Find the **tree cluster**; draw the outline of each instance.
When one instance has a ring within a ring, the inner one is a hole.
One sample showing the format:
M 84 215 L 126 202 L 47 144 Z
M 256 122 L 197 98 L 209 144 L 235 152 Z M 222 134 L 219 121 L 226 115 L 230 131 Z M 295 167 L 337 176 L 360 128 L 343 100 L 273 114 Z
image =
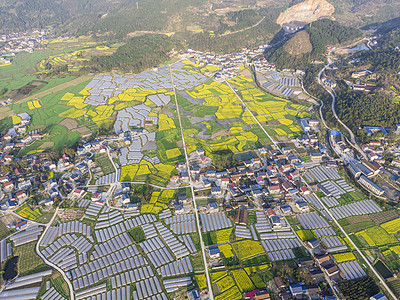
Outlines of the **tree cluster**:
M 340 119 L 353 130 L 357 131 L 359 127 L 368 126 L 379 126 L 391 128 L 394 128 L 396 124 L 400 123 L 400 105 L 392 102 L 393 101 L 386 97 L 374 94 L 369 94 L 359 91 L 344 90 L 338 94 L 336 105 L 336 110 Z
M 367 276 L 368 277 L 363 277 L 358 279 L 346 281 L 339 282 L 338 285 L 339 289 L 347 299 L 368 299 L 373 296 L 380 292 L 379 288 L 371 277 Z

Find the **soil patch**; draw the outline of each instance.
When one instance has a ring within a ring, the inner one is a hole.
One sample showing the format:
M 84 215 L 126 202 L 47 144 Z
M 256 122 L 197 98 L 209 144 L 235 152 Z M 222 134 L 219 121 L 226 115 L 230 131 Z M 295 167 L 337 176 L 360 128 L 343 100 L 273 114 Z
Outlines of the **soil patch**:
M 246 69 L 240 73 L 242 75 L 246 78 L 250 78 L 248 79 L 252 78 L 252 75 L 249 69 Z
M 40 145 L 39 149 L 48 149 L 54 147 L 54 143 L 52 142 L 45 142 L 41 145 Z
M 62 121 L 58 123 L 61 125 L 67 127 L 68 130 L 73 130 L 71 129 L 77 128 L 78 124 L 78 122 L 76 120 L 68 118 L 67 118 Z
M 76 131 L 80 133 L 80 134 L 84 134 L 92 132 L 90 130 L 90 129 L 84 126 L 77 128 L 74 130 L 72 131 Z

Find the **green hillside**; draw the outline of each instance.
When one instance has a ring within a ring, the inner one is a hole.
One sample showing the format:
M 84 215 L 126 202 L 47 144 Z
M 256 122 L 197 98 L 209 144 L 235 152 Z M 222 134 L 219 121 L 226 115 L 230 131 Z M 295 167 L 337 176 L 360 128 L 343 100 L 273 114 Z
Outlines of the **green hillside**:
M 342 25 L 336 21 L 326 20 L 321 20 L 312 23 L 312 26 L 308 25 L 301 31 L 292 36 L 288 41 L 282 45 L 280 45 L 276 48 L 272 47 L 266 53 L 266 58 L 270 61 L 276 64 L 278 68 L 300 68 L 304 69 L 310 62 L 321 59 L 326 50 L 326 46 L 339 44 L 354 40 L 362 36 L 361 31 L 355 28 Z M 297 49 L 296 51 L 292 51 L 289 49 Z

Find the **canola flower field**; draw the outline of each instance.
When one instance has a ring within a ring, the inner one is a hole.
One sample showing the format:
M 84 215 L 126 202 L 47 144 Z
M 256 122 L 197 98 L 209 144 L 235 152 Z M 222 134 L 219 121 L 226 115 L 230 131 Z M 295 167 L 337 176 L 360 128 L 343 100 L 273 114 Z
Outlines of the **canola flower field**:
M 139 162 L 121 167 L 121 180 L 128 181 L 150 177 L 152 181 L 165 185 L 175 172 L 174 164 L 184 158 L 177 115 L 172 99 L 174 94 L 168 82 L 170 76 L 158 77 L 157 72 L 153 72 L 156 79 L 154 85 L 141 85 L 141 81 L 146 83 L 145 72 L 137 75 L 110 75 L 114 79 L 102 91 L 94 84 L 86 82 L 57 93 L 21 104 L 16 111 L 29 111 L 32 115 L 32 130 L 51 126 L 52 130 L 45 141 L 37 141 L 24 152 L 29 153 L 36 149 L 45 150 L 53 147 L 60 148 L 64 141 L 71 145 L 77 141 L 84 134 L 89 134 L 106 125 L 113 126 L 117 114 L 123 110 L 143 105 L 151 109 L 146 118 L 153 119 L 151 128 L 142 123 L 148 131 L 156 133 L 157 154 L 159 163 L 153 163 L 143 159 Z M 180 106 L 184 136 L 188 153 L 202 147 L 212 159 L 216 151 L 229 150 L 234 153 L 246 151 L 271 142 L 228 85 L 205 77 L 202 73 L 213 72 L 217 68 L 213 66 L 200 67 L 196 62 L 186 60 L 181 62 L 179 67 L 172 67 L 173 71 L 183 80 L 185 76 L 196 76 L 197 84 L 188 85 L 181 82 L 181 87 L 190 87 L 177 92 L 178 105 Z M 293 103 L 285 99 L 274 97 L 257 89 L 250 79 L 239 76 L 230 81 L 251 111 L 271 135 L 292 138 L 302 133 L 296 118 L 309 116 L 308 106 Z M 74 68 L 87 58 L 83 49 L 51 56 L 41 61 L 37 66 L 39 70 L 46 71 L 45 65 L 72 64 Z M 95 103 L 88 98 L 104 92 L 107 96 Z M 106 47 L 93 44 L 87 46 L 98 51 L 112 51 Z M 139 86 L 123 84 L 123 80 L 136 80 Z M 67 41 L 51 41 L 50 47 Z M 18 116 L 13 116 L 12 120 L 15 125 L 20 121 Z M 155 97 L 161 97 L 165 103 L 159 102 Z M 154 157 L 154 152 L 149 152 L 150 157 Z M 71 39 L 71 45 L 77 42 Z M 118 88 L 122 83 L 124 88 Z

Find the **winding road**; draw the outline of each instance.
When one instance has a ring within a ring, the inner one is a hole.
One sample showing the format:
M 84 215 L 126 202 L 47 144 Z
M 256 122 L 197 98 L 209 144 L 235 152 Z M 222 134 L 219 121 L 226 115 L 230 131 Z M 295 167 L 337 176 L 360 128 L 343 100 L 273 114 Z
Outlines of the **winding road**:
M 332 111 L 334 115 L 337 120 L 348 132 L 350 136 L 350 140 L 347 139 L 348 143 L 355 149 L 367 160 L 367 156 L 357 143 L 354 133 L 352 131 L 338 116 L 335 109 L 335 104 L 337 96 L 336 92 L 332 89 L 324 85 L 321 79 L 321 77 L 324 71 L 334 63 L 335 62 L 329 62 L 328 64 L 324 66 L 324 67 L 319 73 L 317 79 L 318 79 L 318 83 L 329 93 L 332 99 L 332 106 L 331 104 Z M 320 113 L 322 117 L 322 107 L 320 107 Z
M 374 274 L 379 280 L 381 285 L 383 286 L 393 299 L 397 299 L 397 298 L 381 276 L 375 269 L 369 261 L 358 247 L 350 238 L 350 237 L 336 219 L 331 213 L 325 203 L 319 199 L 317 195 L 313 192 L 314 197 L 318 200 L 324 209 L 328 214 L 341 231 L 368 266 Z M 337 115 L 335 109 L 335 103 L 337 96 L 334 90 L 327 87 L 322 83 L 321 78 L 323 72 L 334 62 L 330 62 L 318 73 L 318 83 L 329 93 L 332 98 L 332 110 L 335 117 L 342 126 L 348 131 L 350 135 L 351 141 L 347 140 L 352 147 L 356 149 L 366 158 L 366 154 L 361 150 L 356 141 L 353 133 L 340 119 Z M 322 114 L 323 101 L 321 101 L 320 111 L 320 115 L 324 125 L 328 130 L 329 128 L 326 124 Z M 302 177 L 302 181 L 306 184 L 310 191 L 313 191 L 306 181 Z
M 227 32 L 220 35 L 221 36 L 225 36 L 230 35 L 241 32 L 246 31 L 257 26 L 262 23 L 265 19 L 265 15 L 262 19 L 255 24 L 246 28 L 239 30 L 231 32 Z

